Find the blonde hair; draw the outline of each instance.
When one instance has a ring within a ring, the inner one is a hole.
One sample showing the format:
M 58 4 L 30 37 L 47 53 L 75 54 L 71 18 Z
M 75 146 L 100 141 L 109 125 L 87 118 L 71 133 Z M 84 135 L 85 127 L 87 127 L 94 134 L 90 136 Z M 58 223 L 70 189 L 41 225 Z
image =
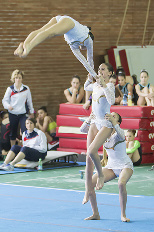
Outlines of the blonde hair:
M 13 71 L 11 75 L 11 79 L 10 79 L 14 84 L 15 80 L 15 78 L 19 73 L 22 77 L 23 79 L 24 76 L 24 72 L 17 69 Z

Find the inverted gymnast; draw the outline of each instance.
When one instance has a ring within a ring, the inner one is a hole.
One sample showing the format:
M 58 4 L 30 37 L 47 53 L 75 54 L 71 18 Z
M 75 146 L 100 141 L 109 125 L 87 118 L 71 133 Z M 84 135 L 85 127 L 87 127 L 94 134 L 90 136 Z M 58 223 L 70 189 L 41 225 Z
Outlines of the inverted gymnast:
M 16 50 L 15 49 L 14 55 L 16 55 L 23 58 L 26 57 L 33 48 L 44 41 L 44 40 L 63 35 L 66 41 L 69 45 L 73 53 L 76 57 L 83 65 L 90 74 L 94 77 L 98 74 L 94 71 L 93 57 L 93 41 L 94 37 L 89 28 L 88 27 L 81 24 L 77 21 L 70 17 L 65 15 L 63 16 L 57 15 L 59 16 L 54 17 L 46 24 L 41 28 L 30 33 L 24 42 L 21 42 Z M 80 50 L 84 50 L 86 49 L 87 51 L 87 61 L 86 59 L 82 54 Z

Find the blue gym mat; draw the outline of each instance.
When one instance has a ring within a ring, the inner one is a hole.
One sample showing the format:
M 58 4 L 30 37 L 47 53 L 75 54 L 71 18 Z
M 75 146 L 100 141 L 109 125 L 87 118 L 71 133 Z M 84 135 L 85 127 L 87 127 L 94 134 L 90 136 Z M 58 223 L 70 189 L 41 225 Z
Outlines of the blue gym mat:
M 59 165 L 61 166 L 57 166 L 58 164 L 58 162 L 55 163 L 55 166 L 53 166 L 53 163 L 51 167 L 49 166 L 51 165 L 45 166 L 44 164 L 43 171 L 48 170 L 60 168 L 64 168 L 73 167 L 85 166 L 87 164 L 84 162 L 79 162 L 75 163 L 71 161 L 68 164 L 66 163 L 65 162 L 63 166 L 61 162 L 59 162 Z M 38 170 L 34 168 L 33 169 L 23 168 L 14 168 L 14 171 L 8 171 L 0 170 L 0 175 L 9 174 L 21 173 L 26 172 L 33 172 Z
M 121 222 L 120 217 L 119 197 L 117 194 L 97 193 L 97 199 L 101 220 L 97 221 L 84 221 L 84 219 L 92 214 L 90 203 L 83 205 L 81 203 L 85 193 L 82 191 L 68 190 L 26 186 L 21 186 L 5 184 L 0 184 L 1 213 L 0 220 L 0 231 L 11 232 L 33 232 L 35 231 L 40 232 L 44 231 L 57 232 L 93 232 L 97 231 L 120 232 L 150 232 L 154 231 L 154 196 L 128 196 L 127 211 L 127 217 L 131 219 L 131 222 L 127 223 Z
M 37 171 L 36 169 L 32 169 L 20 168 L 14 168 L 14 171 L 8 171 L 0 170 L 0 175 L 9 174 L 22 173 L 24 172 Z

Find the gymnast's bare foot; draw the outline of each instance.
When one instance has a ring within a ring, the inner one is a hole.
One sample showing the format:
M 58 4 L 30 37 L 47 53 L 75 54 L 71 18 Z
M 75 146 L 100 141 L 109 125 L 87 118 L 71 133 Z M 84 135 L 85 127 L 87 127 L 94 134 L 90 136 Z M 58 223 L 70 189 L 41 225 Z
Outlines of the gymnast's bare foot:
M 98 177 L 96 186 L 96 190 L 98 190 L 102 189 L 102 188 L 104 185 L 104 177 L 102 176 L 103 177 Z
M 19 44 L 18 48 L 14 51 L 14 55 L 18 56 L 22 56 L 21 55 L 23 52 L 24 51 L 23 46 L 23 42 Z
M 121 221 L 124 222 L 130 222 L 130 219 L 128 218 L 125 217 L 127 216 L 121 216 Z
M 87 192 L 85 192 L 85 195 L 83 199 L 82 204 L 86 204 L 89 200 L 89 197 Z
M 99 212 L 98 214 L 94 214 L 91 216 L 84 219 L 85 220 L 100 220 L 100 217 Z
M 28 45 L 24 45 L 23 48 L 24 49 L 22 54 L 19 56 L 22 58 L 24 58 L 29 54 L 30 50 L 30 46 Z

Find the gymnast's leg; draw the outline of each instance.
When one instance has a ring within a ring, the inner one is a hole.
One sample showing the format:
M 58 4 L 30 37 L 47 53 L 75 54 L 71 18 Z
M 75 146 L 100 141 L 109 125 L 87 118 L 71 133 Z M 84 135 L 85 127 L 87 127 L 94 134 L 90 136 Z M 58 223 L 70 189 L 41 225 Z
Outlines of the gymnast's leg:
M 31 32 L 26 39 L 23 44 L 23 51 L 21 54 L 21 49 L 20 47 L 20 51 L 18 50 L 19 46 L 17 49 L 15 52 L 15 55 L 18 55 L 23 58 L 26 57 L 33 48 L 47 39 L 50 38 L 57 36 L 63 35 L 73 28 L 75 24 L 74 23 L 71 19 L 67 18 L 65 18 L 61 20 L 57 23 L 57 21 L 55 17 L 48 22 L 48 23 L 38 30 Z M 21 48 L 21 44 L 19 45 Z
M 98 210 L 96 198 L 96 194 L 94 189 L 96 185 L 98 176 L 97 172 L 94 176 L 93 174 L 92 182 L 92 186 L 89 192 L 89 198 L 93 213 L 93 215 L 89 217 L 85 218 L 85 220 L 100 220 L 100 216 Z M 113 170 L 105 168 L 102 168 L 102 170 L 104 177 L 104 183 L 105 183 L 116 178 L 116 176 L 113 171 Z
M 119 176 L 118 184 L 119 190 L 119 198 L 121 210 L 121 218 L 122 222 L 128 222 L 131 220 L 128 218 L 126 218 L 126 209 L 127 197 L 126 184 L 132 175 L 133 174 L 133 170 L 129 168 L 124 168 L 121 172 Z
M 90 156 L 86 156 L 86 166 L 85 175 L 86 173 L 85 178 L 85 195 L 83 200 L 82 203 L 83 204 L 87 203 L 89 199 L 89 188 L 91 188 L 92 184 L 92 178 L 94 169 L 94 165 L 92 160 L 91 160 Z M 88 132 L 87 139 L 87 151 L 88 149 L 88 148 L 95 137 L 98 131 L 95 125 L 96 124 L 91 124 Z
M 90 145 L 87 152 L 87 156 L 90 156 L 97 170 L 98 174 L 97 182 L 96 185 L 96 189 L 98 190 L 102 188 L 104 184 L 104 177 L 102 171 L 102 167 L 99 156 L 98 155 L 98 149 L 103 145 L 107 138 L 111 135 L 112 131 L 112 128 L 105 127 L 103 126 L 99 131 Z M 89 171 L 88 169 L 87 171 Z
M 54 18 L 53 18 L 45 25 L 41 28 L 30 33 L 24 42 L 23 44 L 23 42 L 19 44 L 18 48 L 15 50 L 14 55 L 18 55 L 19 56 L 23 53 L 24 49 L 24 47 L 22 47 L 26 44 L 30 43 L 32 39 L 36 36 L 37 36 L 38 33 L 44 30 L 45 30 L 53 25 L 57 23 L 55 16 Z

